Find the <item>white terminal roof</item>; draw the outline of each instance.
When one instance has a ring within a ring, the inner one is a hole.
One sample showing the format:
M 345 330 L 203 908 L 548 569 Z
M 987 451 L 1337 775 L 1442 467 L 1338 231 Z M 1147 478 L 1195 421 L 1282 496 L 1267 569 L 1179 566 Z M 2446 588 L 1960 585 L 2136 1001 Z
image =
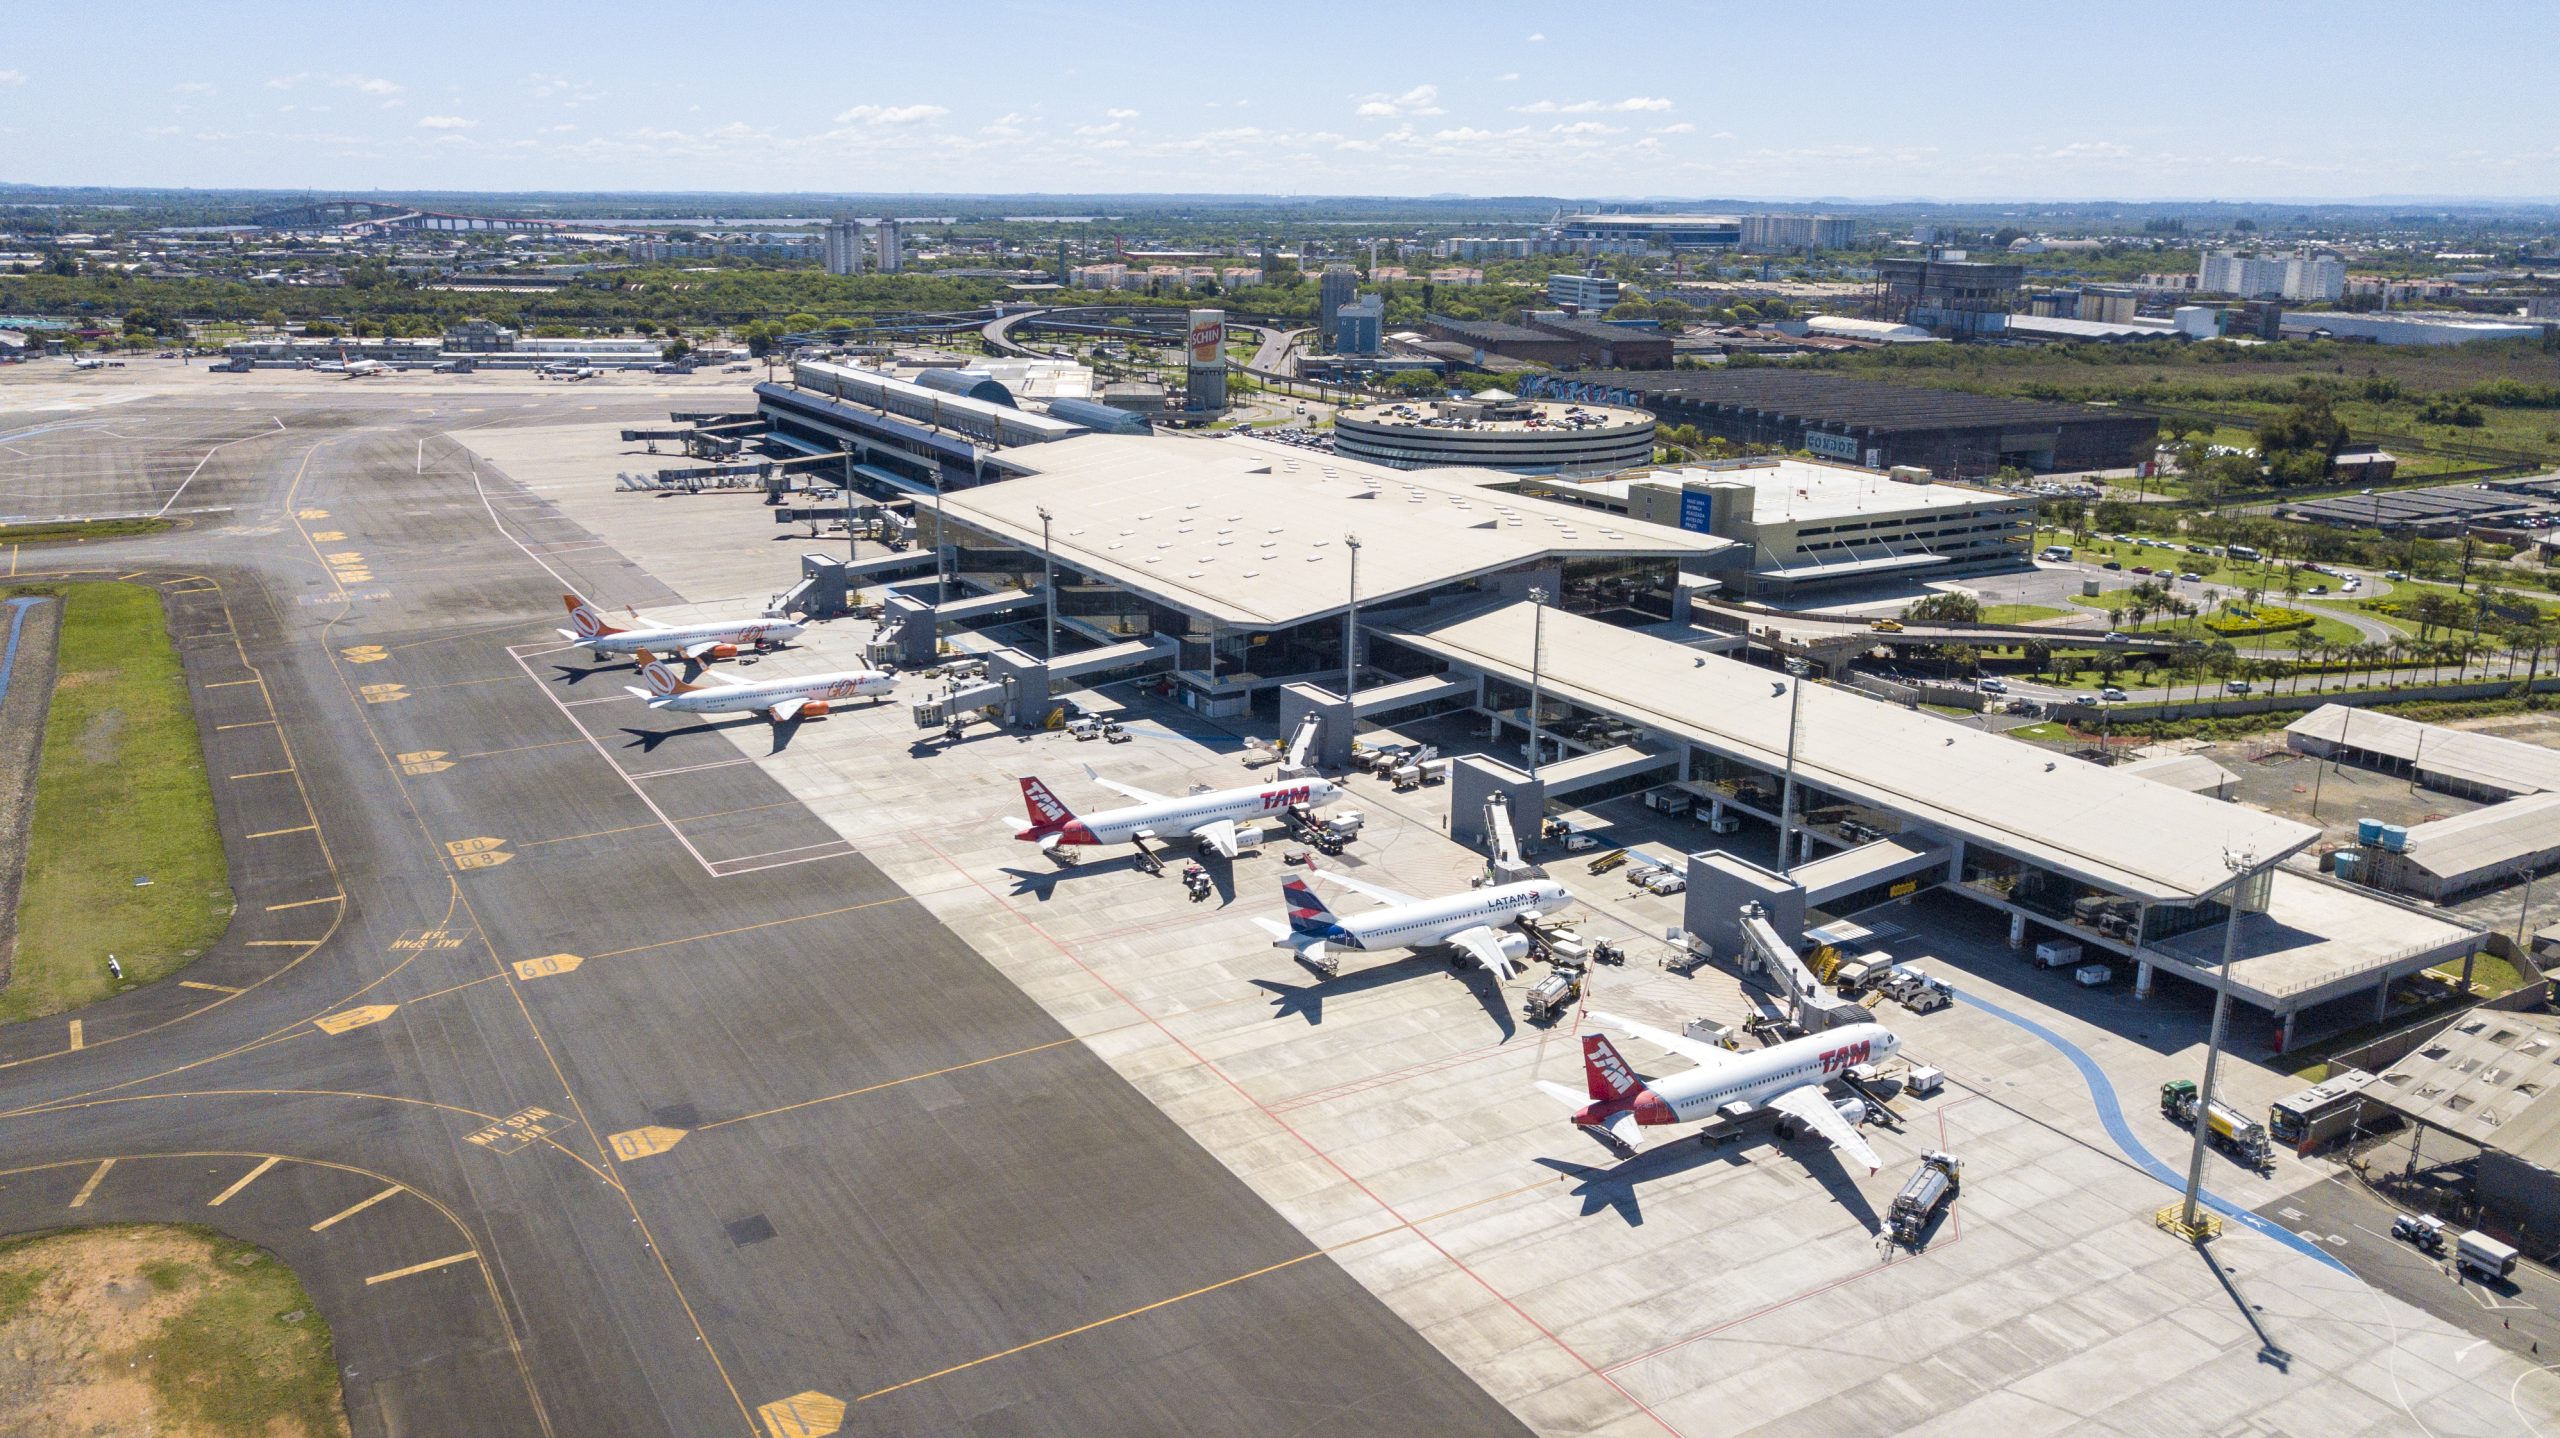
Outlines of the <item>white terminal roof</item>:
M 2430 874 L 2449 879 L 2525 858 L 2560 851 L 2560 793 L 2544 793 L 2515 798 L 2463 814 L 2409 827 L 2404 848 L 2412 863 Z
M 1655 418 L 1650 412 L 1631 407 L 1564 401 L 1522 401 L 1504 391 L 1488 390 L 1462 399 L 1378 402 L 1338 411 L 1335 423 L 1396 428 L 1461 430 L 1474 433 L 1572 434 L 1652 424 Z M 1526 407 L 1530 416 L 1516 419 L 1459 418 L 1469 404 L 1499 405 L 1505 408 Z
M 2238 784 L 2238 776 L 2201 753 L 2181 753 L 2160 756 L 2118 766 L 2118 772 L 2138 776 L 2192 793 L 2218 797 L 2221 789 Z
M 2125 895 L 2189 903 L 2228 886 L 2225 851 L 2245 851 L 2266 865 L 2314 842 L 2319 832 L 2310 826 L 2208 798 L 1816 683 L 1806 683 L 1801 698 L 1797 771 L 1806 781 L 1842 796 L 1898 812 L 1943 833 L 1975 840 Z M 1545 617 L 1540 681 L 1548 694 L 1634 721 L 1773 772 L 1784 768 L 1790 703 L 1783 674 L 1553 609 Z M 1533 605 L 1515 601 L 1388 632 L 1401 643 L 1526 685 L 1530 670 Z
M 2018 496 L 1943 484 L 1896 481 L 1883 472 L 1853 466 L 1786 459 L 1714 469 L 1687 468 L 1654 472 L 1654 482 L 1677 484 L 1742 483 L 1754 489 L 1752 518 L 1761 525 L 1779 522 L 1807 523 L 1882 513 L 2024 503 Z
M 953 518 L 1035 552 L 1042 540 L 1041 508 L 1051 510 L 1050 542 L 1059 562 L 1182 609 L 1242 628 L 1278 628 L 1342 611 L 1350 595 L 1348 533 L 1360 539 L 1359 598 L 1367 604 L 1550 557 L 1621 556 L 1687 559 L 1729 548 L 1731 542 L 1493 490 L 1516 475 L 1458 466 L 1405 471 L 1259 440 L 1089 434 L 1007 452 L 1007 461 L 1035 470 L 1024 477 L 948 493 L 942 503 Z
M 2345 705 L 2327 704 L 2288 725 L 2287 733 L 2412 763 L 2420 773 L 2514 794 L 2560 791 L 2560 751 L 2484 733 L 2453 729 Z

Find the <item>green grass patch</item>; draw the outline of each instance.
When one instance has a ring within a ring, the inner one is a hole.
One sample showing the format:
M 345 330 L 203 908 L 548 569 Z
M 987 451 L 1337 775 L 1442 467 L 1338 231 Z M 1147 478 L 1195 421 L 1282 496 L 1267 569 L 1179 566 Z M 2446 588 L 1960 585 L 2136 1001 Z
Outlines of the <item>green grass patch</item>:
M 49 521 L 0 526 L 0 544 L 32 544 L 102 540 L 160 533 L 174 527 L 170 520 L 144 517 L 88 521 Z
M 203 756 L 182 670 L 155 589 L 103 581 L 51 587 L 64 603 L 55 690 L 43 740 L 19 911 L 15 971 L 0 999 L 0 1023 L 60 1012 L 163 977 L 201 954 L 226 931 L 233 906 Z M 120 985 L 105 970 L 109 953 L 119 956 L 126 976 Z
M 2066 742 L 2075 737 L 2066 725 L 2052 721 L 2042 721 L 2002 731 L 2010 736 L 2019 739 L 2040 742 Z
M 258 1436 L 280 1428 L 314 1435 L 342 1431 L 338 1378 L 330 1332 L 290 1270 L 260 1248 L 216 1236 L 216 1269 L 223 1276 L 165 1326 L 151 1345 L 150 1382 L 163 1403 L 219 1432 Z
M 27 1307 L 53 1272 L 51 1268 L 35 1267 L 0 1273 L 0 1325 L 4 1325 Z
M 2020 624 L 2062 617 L 2071 611 L 2060 607 L 2023 603 L 1986 605 L 1981 613 L 1982 622 L 2000 624 Z
M 2472 980 L 2474 992 L 2482 997 L 2497 997 L 2524 987 L 2526 982 L 2522 974 L 2508 961 L 2486 952 L 2480 952 L 2472 960 Z M 2431 967 L 2431 972 L 2459 981 L 2463 965 L 2459 959 Z

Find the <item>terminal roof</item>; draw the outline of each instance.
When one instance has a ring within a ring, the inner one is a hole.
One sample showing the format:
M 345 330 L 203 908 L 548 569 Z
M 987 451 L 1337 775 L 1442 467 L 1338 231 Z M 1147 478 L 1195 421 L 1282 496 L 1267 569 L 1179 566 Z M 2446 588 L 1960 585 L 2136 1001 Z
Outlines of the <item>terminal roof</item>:
M 2494 735 L 2454 729 L 2345 705 L 2327 704 L 2288 725 L 2286 733 L 2410 763 L 2420 774 L 2515 795 L 2560 790 L 2560 752 Z
M 1349 597 L 1347 533 L 1360 539 L 1359 596 L 1364 605 L 1553 557 L 1698 557 L 1730 547 L 1730 542 L 1494 490 L 1517 476 L 1474 468 L 1397 469 L 1259 440 L 1085 435 L 1012 452 L 1007 457 L 1034 471 L 1025 477 L 949 493 L 943 501 L 952 517 L 1036 552 L 1042 538 L 1041 508 L 1051 510 L 1050 541 L 1059 562 L 1220 623 L 1252 630 L 1283 627 L 1342 611 Z
M 1827 791 L 1901 813 L 1944 834 L 1967 838 L 2123 894 L 2160 901 L 2190 902 L 2228 886 L 2224 853 L 2245 851 L 2263 866 L 2313 843 L 2317 829 L 2259 811 L 2207 798 L 1820 684 L 1804 685 L 1797 749 L 1799 775 Z M 1545 617 L 1540 679 L 1547 694 L 1621 716 L 1773 772 L 1784 767 L 1790 703 L 1783 674 L 1552 609 Z M 1385 632 L 1418 649 L 1526 684 L 1531 661 L 1532 605 L 1513 601 Z

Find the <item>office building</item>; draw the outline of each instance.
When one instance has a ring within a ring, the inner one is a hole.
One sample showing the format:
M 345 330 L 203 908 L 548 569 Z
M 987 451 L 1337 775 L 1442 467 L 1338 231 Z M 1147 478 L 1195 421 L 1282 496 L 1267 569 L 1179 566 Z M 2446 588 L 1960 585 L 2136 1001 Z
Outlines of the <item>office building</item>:
M 902 235 L 898 222 L 891 218 L 882 218 L 876 225 L 877 267 L 880 274 L 898 273 L 903 267 L 903 252 Z
M 2298 302 L 2325 302 L 2342 298 L 2346 287 L 2345 263 L 2336 256 L 2303 251 L 2288 255 L 2260 255 L 2223 250 L 2206 252 L 2200 260 L 2197 289 L 2252 298 L 2277 298 Z
M 862 240 L 857 222 L 849 217 L 839 217 L 828 222 L 825 227 L 823 261 L 825 272 L 831 275 L 849 275 L 862 273 Z
M 1739 249 L 1765 253 L 1805 252 L 1849 247 L 1853 237 L 1853 223 L 1845 218 L 1805 215 L 1747 215 L 1741 218 Z
M 1339 352 L 1337 316 L 1342 307 L 1351 303 L 1356 296 L 1358 274 L 1348 264 L 1334 263 L 1327 265 L 1318 280 L 1318 313 L 1320 332 L 1319 338 L 1324 349 Z
M 1336 341 L 1333 352 L 1343 355 L 1375 355 L 1383 348 L 1384 299 L 1373 292 L 1341 307 L 1334 315 Z
M 1620 302 L 1623 287 L 1618 280 L 1598 275 L 1564 273 L 1550 275 L 1545 290 L 1550 304 L 1573 307 L 1582 314 L 1595 316 L 1604 315 Z

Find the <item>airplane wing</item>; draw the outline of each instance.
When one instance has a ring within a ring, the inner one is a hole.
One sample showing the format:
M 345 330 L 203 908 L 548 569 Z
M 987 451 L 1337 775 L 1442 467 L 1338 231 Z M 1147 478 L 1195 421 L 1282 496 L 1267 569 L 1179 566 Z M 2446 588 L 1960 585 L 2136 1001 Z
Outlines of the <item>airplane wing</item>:
M 803 698 L 796 697 L 781 701 L 769 707 L 768 712 L 774 723 L 788 722 L 799 714 L 808 701 Z
M 1085 765 L 1085 771 L 1091 781 L 1141 803 L 1163 802 L 1169 797 L 1131 785 L 1103 778 L 1089 765 Z
M 1314 870 L 1314 877 L 1321 881 L 1331 882 L 1391 905 L 1407 905 L 1419 902 L 1417 898 L 1385 886 L 1379 885 L 1332 870 Z
M 1700 1067 L 1711 1068 L 1727 1064 L 1739 1057 L 1735 1053 L 1688 1037 L 1605 1013 L 1593 1012 L 1587 1016 L 1595 1023 L 1618 1030 L 1685 1058 Z
M 1871 1174 L 1880 1169 L 1880 1159 L 1852 1125 L 1826 1099 L 1818 1085 L 1805 1084 L 1779 1094 L 1766 1101 L 1766 1106 L 1796 1118 L 1820 1134 L 1844 1154 L 1868 1166 Z
M 1502 980 L 1507 981 L 1516 975 L 1516 966 L 1511 958 L 1504 952 L 1500 935 L 1489 927 L 1475 926 L 1449 936 L 1444 942 L 1466 953 Z
M 720 641 L 706 640 L 684 647 L 681 651 L 684 657 L 690 660 L 698 660 L 709 654 L 719 646 Z
M 1233 859 L 1237 856 L 1239 843 L 1237 827 L 1233 821 L 1222 820 L 1200 826 L 1192 830 L 1192 834 L 1224 858 Z

